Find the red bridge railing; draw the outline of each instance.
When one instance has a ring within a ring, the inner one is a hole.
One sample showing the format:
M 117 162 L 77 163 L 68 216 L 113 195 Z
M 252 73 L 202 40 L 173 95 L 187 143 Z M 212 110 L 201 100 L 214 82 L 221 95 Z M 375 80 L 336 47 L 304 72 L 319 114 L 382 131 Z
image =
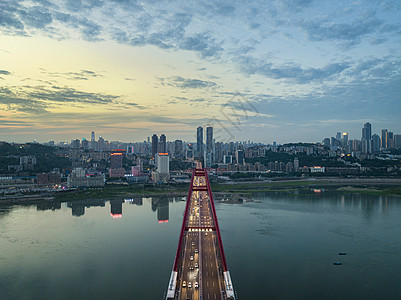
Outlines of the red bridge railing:
M 178 272 L 178 266 L 182 248 L 184 233 L 186 225 L 189 207 L 190 207 L 190 200 L 192 193 L 193 187 L 193 183 L 195 175 L 196 169 L 194 169 L 192 173 L 192 175 L 190 187 L 187 198 L 186 206 L 184 216 L 180 233 L 179 241 L 178 245 L 175 259 L 173 269 L 174 271 Z
M 211 191 L 210 184 L 208 176 L 207 171 L 205 171 L 205 177 L 209 196 L 212 208 L 214 223 L 216 228 L 216 232 L 218 240 L 220 252 L 223 264 L 223 271 L 225 272 L 228 270 L 222 242 L 221 238 L 220 231 L 217 219 L 214 203 L 213 196 Z
M 216 232 L 219 246 L 220 254 L 222 259 L 223 267 L 223 271 L 226 272 L 227 270 L 227 265 L 223 247 L 217 218 L 214 203 L 213 197 L 207 172 L 205 169 L 193 169 L 190 187 L 188 194 L 185 211 L 181 229 L 180 234 L 176 255 L 173 268 L 174 271 L 178 272 L 178 268 L 179 262 L 181 256 L 184 234 L 185 230 L 189 230 L 187 226 L 186 227 L 190 203 L 191 196 L 193 191 L 207 191 L 211 204 L 214 223 L 216 225 L 211 229 Z M 196 176 L 205 177 L 206 186 L 196 187 L 193 186 L 194 179 Z

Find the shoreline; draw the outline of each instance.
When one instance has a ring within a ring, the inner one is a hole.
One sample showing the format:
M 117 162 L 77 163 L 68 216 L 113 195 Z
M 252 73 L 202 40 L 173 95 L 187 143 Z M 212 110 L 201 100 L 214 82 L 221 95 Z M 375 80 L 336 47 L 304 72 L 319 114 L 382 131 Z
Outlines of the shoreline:
M 288 192 L 296 190 L 303 190 L 311 188 L 325 188 L 329 187 L 336 191 L 350 193 L 361 193 L 374 195 L 393 196 L 401 196 L 401 179 L 397 178 L 310 178 L 306 179 L 294 179 L 259 181 L 254 181 L 248 182 L 244 181 L 225 183 L 212 183 L 212 190 L 216 200 L 220 202 L 227 202 L 240 203 L 242 202 L 227 200 L 220 200 L 226 198 L 226 194 L 230 194 L 239 199 L 244 198 L 247 202 L 253 193 L 268 192 Z M 47 201 L 52 201 L 61 202 L 79 200 L 90 198 L 104 198 L 108 199 L 119 198 L 152 197 L 164 196 L 169 197 L 186 197 L 188 193 L 188 185 L 170 185 L 145 188 L 139 188 L 135 186 L 115 186 L 107 185 L 102 188 L 77 190 L 41 195 L 24 195 L 0 197 L 0 204 L 23 204 Z

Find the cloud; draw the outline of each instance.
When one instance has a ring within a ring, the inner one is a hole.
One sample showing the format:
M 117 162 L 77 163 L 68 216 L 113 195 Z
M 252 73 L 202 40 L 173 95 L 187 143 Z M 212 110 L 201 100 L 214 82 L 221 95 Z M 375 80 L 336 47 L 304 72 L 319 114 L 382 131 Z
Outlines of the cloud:
M 350 17 L 347 22 L 328 17 L 319 18 L 311 20 L 308 19 L 297 22 L 297 25 L 304 30 L 311 41 L 324 41 L 333 40 L 342 42 L 342 46 L 346 48 L 357 45 L 362 42 L 364 37 L 371 40 L 372 44 L 380 44 L 392 37 L 385 35 L 391 33 L 401 34 L 401 28 L 400 24 L 386 23 L 386 20 L 379 19 L 375 11 L 361 11 L 356 18 Z
M 18 9 L 17 11 L 18 4 L 14 1 L 9 0 L 11 1 L 4 1 L 0 2 L 0 26 L 3 26 L 9 30 L 11 29 L 15 30 L 20 33 L 23 33 L 24 27 L 23 23 L 22 23 L 17 14 Z
M 17 93 L 8 88 L 4 88 L 0 87 L 0 104 L 6 105 L 6 110 L 13 111 L 25 112 L 30 113 L 35 113 L 37 114 L 45 112 L 48 106 L 44 102 L 36 100 L 33 100 L 29 98 L 22 97 Z
M 89 70 L 82 70 L 79 72 L 64 72 L 66 73 L 58 72 L 50 72 L 42 68 L 41 67 L 41 72 L 44 73 L 51 75 L 53 77 L 58 77 L 67 79 L 72 80 L 88 80 L 91 78 L 95 78 L 104 77 L 103 75 Z
M 218 85 L 214 82 L 201 80 L 199 79 L 194 79 L 184 78 L 180 76 L 174 76 L 176 77 L 160 78 L 159 77 L 159 81 L 162 85 L 166 85 L 175 87 L 183 89 L 197 89 L 212 88 L 217 86 Z
M 391 118 L 395 116 L 394 111 L 401 104 L 401 72 L 399 72 L 401 65 L 401 61 L 393 61 L 393 63 L 389 64 L 379 60 L 373 60 L 369 61 L 362 61 L 353 69 L 347 70 L 346 76 L 348 81 L 341 81 L 335 85 L 324 84 L 319 91 L 313 90 L 303 95 L 295 94 L 296 95 L 279 96 L 264 94 L 251 94 L 246 97 L 263 113 L 278 116 L 277 123 L 294 122 L 299 125 L 307 120 L 313 120 L 336 119 L 340 116 L 346 120 L 357 119 L 373 120 L 387 118 Z M 361 72 L 368 72 L 368 74 L 378 74 L 375 76 L 360 75 Z M 383 69 L 389 72 L 382 72 Z M 389 73 L 393 75 L 388 76 Z
M 18 10 L 17 12 L 21 20 L 23 20 L 25 25 L 35 28 L 39 28 L 43 29 L 44 28 L 48 25 L 52 23 L 53 19 L 51 14 L 48 11 L 48 10 L 42 7 L 38 6 L 33 6 L 35 7 L 30 7 L 25 10 Z
M 24 121 L 14 120 L 4 120 L 0 118 L 0 127 L 8 127 L 6 128 L 13 127 L 28 127 L 32 126 L 32 124 Z
M 223 49 L 219 43 L 217 42 L 215 38 L 208 36 L 210 35 L 204 34 L 199 33 L 192 36 L 186 37 L 178 44 L 180 49 L 194 51 L 199 53 L 201 57 L 211 57 L 218 56 Z
M 48 109 L 58 103 L 82 104 L 101 105 L 105 105 L 113 103 L 119 96 L 110 95 L 98 93 L 92 93 L 80 91 L 72 88 L 54 86 L 48 87 L 38 86 L 34 87 L 28 86 L 23 87 L 0 88 L 0 104 L 5 105 L 7 110 L 31 113 L 43 113 L 48 111 Z
M 0 70 L 0 74 L 3 75 L 9 75 L 12 74 L 8 71 L 4 70 Z
M 124 102 L 123 104 L 130 106 L 133 106 L 139 109 L 144 110 L 148 109 L 147 107 L 140 105 L 136 103 L 130 102 Z
M 296 83 L 305 84 L 314 81 L 321 81 L 331 79 L 342 72 L 350 66 L 346 63 L 335 63 L 329 64 L 321 68 L 303 68 L 295 64 L 275 66 L 273 63 L 247 56 L 243 56 L 238 62 L 241 72 L 251 75 L 253 74 L 265 76 L 274 79 L 284 79 L 296 82 Z

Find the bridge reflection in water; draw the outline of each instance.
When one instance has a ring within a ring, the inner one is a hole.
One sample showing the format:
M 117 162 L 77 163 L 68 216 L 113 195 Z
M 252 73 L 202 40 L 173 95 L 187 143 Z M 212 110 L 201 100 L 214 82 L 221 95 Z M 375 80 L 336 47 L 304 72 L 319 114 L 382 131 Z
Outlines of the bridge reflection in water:
M 188 194 L 186 206 L 174 264 L 168 287 L 166 299 L 235 299 L 234 292 L 224 253 L 209 180 L 206 169 L 201 169 L 199 163 L 197 168 L 193 170 L 190 188 Z

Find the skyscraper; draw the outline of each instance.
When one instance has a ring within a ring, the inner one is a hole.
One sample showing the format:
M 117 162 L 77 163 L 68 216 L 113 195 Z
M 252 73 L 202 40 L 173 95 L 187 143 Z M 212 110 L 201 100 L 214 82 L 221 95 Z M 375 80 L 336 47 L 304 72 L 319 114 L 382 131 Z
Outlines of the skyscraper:
M 91 133 L 91 142 L 94 142 L 95 140 L 95 133 L 93 130 Z
M 372 137 L 372 152 L 376 152 L 380 151 L 381 142 L 380 137 L 379 135 L 375 134 L 373 134 Z
M 394 145 L 395 147 L 394 142 L 394 136 L 393 132 L 389 131 L 391 132 L 388 132 L 388 139 L 387 148 L 395 148 Z
M 169 155 L 166 153 L 160 153 L 158 154 L 157 167 L 157 172 L 160 174 L 168 174 L 169 172 Z
M 244 164 L 245 161 L 244 160 L 245 154 L 244 156 L 244 151 L 242 150 L 236 150 L 235 155 L 237 164 L 242 164 L 240 165 Z
M 175 140 L 174 145 L 174 157 L 177 158 L 182 158 L 183 154 L 183 145 L 182 140 Z
M 115 152 L 110 154 L 110 167 L 111 169 L 115 169 L 122 168 L 123 158 L 123 153 L 119 152 Z
M 372 132 L 371 125 L 368 121 L 367 123 L 365 123 L 363 128 L 362 129 L 362 137 L 361 141 L 362 147 L 362 152 L 365 153 L 371 153 L 372 151 Z
M 156 156 L 157 170 L 152 172 L 152 177 L 154 181 L 161 182 L 166 181 L 170 179 L 169 170 L 169 154 L 167 153 L 157 153 Z
M 349 134 L 345 132 L 344 131 L 342 140 L 343 146 L 346 146 L 348 143 L 349 138 Z
M 202 158 L 203 156 L 203 129 L 200 125 L 197 129 L 197 156 L 198 158 Z
M 105 141 L 100 135 L 98 142 L 99 151 L 101 151 L 105 150 Z
M 209 126 L 207 127 L 206 128 L 206 166 L 209 167 L 210 167 L 213 161 L 213 127 Z
M 156 156 L 157 151 L 158 153 L 158 137 L 155 133 L 152 137 L 152 157 L 155 158 Z
M 381 148 L 386 149 L 388 148 L 388 133 L 387 129 L 382 129 L 381 146 Z
M 163 133 L 160 137 L 159 148 L 159 153 L 165 153 L 167 152 L 167 148 L 166 137 Z
M 362 139 L 370 140 L 372 136 L 372 132 L 371 125 L 368 121 L 367 123 L 365 123 L 363 128 L 362 129 Z

